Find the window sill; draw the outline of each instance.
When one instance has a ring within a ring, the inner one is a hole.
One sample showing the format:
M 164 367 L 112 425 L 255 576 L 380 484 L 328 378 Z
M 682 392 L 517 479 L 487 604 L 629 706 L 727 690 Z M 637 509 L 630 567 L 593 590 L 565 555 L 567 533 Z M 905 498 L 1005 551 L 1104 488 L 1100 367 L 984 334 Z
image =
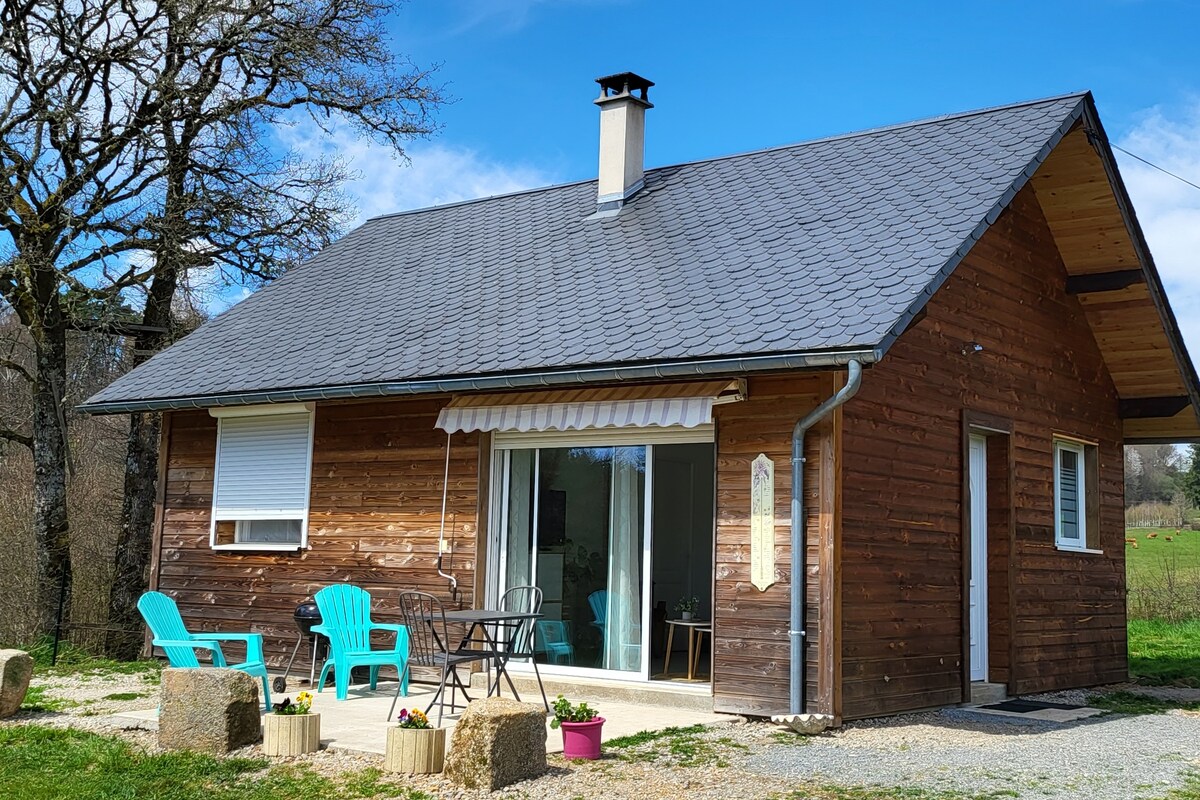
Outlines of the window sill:
M 303 545 L 298 543 L 294 544 L 290 543 L 238 543 L 234 544 L 217 544 L 210 547 L 217 551 L 264 551 L 285 552 L 290 551 L 295 552 L 303 549 Z
M 1090 554 L 1103 555 L 1104 551 L 1101 549 L 1088 548 L 1082 547 L 1066 546 L 1060 544 L 1056 545 L 1056 549 L 1063 552 L 1068 552 L 1084 554 Z

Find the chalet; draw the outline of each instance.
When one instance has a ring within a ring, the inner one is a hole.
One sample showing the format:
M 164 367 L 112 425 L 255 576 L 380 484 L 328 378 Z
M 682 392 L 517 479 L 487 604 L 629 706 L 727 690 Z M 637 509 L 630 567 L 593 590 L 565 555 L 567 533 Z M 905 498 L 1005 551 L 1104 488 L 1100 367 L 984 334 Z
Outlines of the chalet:
M 651 82 L 630 73 L 601 79 L 599 179 L 375 218 L 89 399 L 92 413 L 164 412 L 161 473 L 151 585 L 176 597 L 189 625 L 262 631 L 276 662 L 291 650 L 294 606 L 331 582 L 366 586 L 386 616 L 401 588 L 421 587 L 463 606 L 492 604 L 507 586 L 534 583 L 544 590 L 541 670 L 568 679 L 608 679 L 710 697 L 714 710 L 762 715 L 803 710 L 849 719 L 968 702 L 981 686 L 1016 694 L 1113 682 L 1127 677 L 1123 508 L 1123 444 L 1200 440 L 1200 388 L 1090 94 L 1072 94 L 646 171 L 642 146 Z M 692 683 L 664 680 L 664 619 L 691 597 L 711 626 Z

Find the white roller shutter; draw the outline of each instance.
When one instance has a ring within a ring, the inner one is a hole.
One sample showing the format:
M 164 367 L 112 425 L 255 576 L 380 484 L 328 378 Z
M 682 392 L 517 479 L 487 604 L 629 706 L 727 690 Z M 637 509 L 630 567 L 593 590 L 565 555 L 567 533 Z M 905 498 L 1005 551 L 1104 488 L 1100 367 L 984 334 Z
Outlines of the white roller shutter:
M 304 518 L 307 513 L 310 475 L 312 414 L 305 413 L 223 417 L 219 419 L 214 508 L 214 519 Z

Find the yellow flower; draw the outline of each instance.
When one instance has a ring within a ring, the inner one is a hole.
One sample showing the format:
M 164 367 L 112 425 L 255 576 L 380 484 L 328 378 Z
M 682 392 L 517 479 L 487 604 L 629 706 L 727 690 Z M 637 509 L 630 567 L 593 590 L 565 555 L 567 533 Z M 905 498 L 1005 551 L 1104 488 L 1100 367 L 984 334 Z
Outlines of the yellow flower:
M 297 697 L 298 702 L 303 703 L 311 703 L 313 696 L 310 692 L 300 692 Z

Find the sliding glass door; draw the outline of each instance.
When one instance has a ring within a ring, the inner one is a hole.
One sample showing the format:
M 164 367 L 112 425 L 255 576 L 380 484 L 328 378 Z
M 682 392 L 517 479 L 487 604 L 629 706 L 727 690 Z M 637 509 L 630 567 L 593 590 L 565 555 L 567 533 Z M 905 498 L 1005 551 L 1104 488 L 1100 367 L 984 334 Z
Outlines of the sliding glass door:
M 494 601 L 509 587 L 536 584 L 543 592 L 543 619 L 537 623 L 535 659 L 548 670 L 644 679 L 662 670 L 666 609 L 686 597 L 698 597 L 706 609 L 711 598 L 714 458 L 710 431 L 690 431 L 685 435 L 669 432 L 534 434 L 497 439 L 493 486 L 493 534 L 489 551 L 489 590 Z M 656 472 L 662 472 L 662 492 L 657 489 Z
M 646 446 L 616 447 L 555 447 L 507 450 L 504 457 L 505 539 L 501 553 L 503 588 L 532 583 L 543 590 L 545 619 L 539 626 L 539 662 L 570 666 L 638 673 L 643 672 L 643 587 L 646 571 Z

